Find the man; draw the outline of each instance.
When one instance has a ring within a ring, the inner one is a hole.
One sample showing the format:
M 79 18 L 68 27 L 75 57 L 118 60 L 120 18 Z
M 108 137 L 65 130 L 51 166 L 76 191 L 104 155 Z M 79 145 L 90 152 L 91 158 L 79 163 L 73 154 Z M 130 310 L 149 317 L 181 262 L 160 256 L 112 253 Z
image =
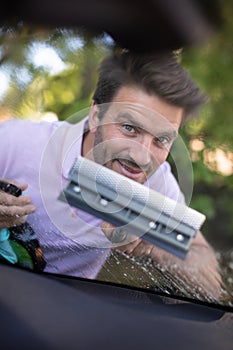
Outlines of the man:
M 112 247 L 111 242 L 114 227 L 82 211 L 70 207 L 67 203 L 56 200 L 68 180 L 69 172 L 76 158 L 81 155 L 107 167 L 135 181 L 148 186 L 179 202 L 184 203 L 184 198 L 166 160 L 173 142 L 177 136 L 180 126 L 191 116 L 195 114 L 206 99 L 189 75 L 177 62 L 176 57 L 171 54 L 137 56 L 128 52 L 124 52 L 105 59 L 101 65 L 98 83 L 88 117 L 74 125 L 65 122 L 45 123 L 35 123 L 28 121 L 11 120 L 2 124 L 0 132 L 0 146 L 4 153 L 1 157 L 0 177 L 11 182 L 15 180 L 25 195 L 16 198 L 5 193 L 0 193 L 0 228 L 16 226 L 27 220 L 38 235 L 47 264 L 46 271 L 90 278 L 95 278 L 106 260 Z M 199 231 L 184 262 L 179 259 L 139 238 L 128 235 L 124 241 L 118 245 L 117 249 L 136 257 L 146 256 L 171 271 L 178 266 L 178 275 L 190 281 L 214 298 L 218 295 L 220 286 L 220 277 L 214 252 Z

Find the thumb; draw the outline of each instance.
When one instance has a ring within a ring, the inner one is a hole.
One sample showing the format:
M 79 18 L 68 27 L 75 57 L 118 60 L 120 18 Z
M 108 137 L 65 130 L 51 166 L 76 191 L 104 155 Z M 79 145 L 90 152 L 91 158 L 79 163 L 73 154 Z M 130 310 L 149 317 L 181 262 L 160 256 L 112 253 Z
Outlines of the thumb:
M 116 228 L 115 226 L 107 222 L 103 222 L 102 221 L 101 228 L 103 232 L 109 240 L 111 238 L 113 230 Z

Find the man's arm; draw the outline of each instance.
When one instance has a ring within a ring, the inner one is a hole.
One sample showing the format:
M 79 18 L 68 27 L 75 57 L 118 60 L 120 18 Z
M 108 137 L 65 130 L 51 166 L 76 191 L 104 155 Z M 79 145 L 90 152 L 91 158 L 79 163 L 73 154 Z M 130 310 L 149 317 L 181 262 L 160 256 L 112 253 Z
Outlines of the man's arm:
M 183 282 L 193 293 L 197 293 L 211 299 L 212 298 L 216 300 L 220 298 L 221 290 L 221 277 L 219 265 L 214 251 L 208 243 L 200 231 L 197 234 L 193 240 L 189 251 L 185 260 L 183 260 L 143 240 L 128 234 L 125 240 L 119 245 L 115 249 L 137 258 L 144 257 L 150 257 L 156 266 L 160 266 L 165 275 L 168 273 L 174 278 Z M 101 227 L 106 236 L 110 239 L 114 226 L 108 223 L 104 222 Z

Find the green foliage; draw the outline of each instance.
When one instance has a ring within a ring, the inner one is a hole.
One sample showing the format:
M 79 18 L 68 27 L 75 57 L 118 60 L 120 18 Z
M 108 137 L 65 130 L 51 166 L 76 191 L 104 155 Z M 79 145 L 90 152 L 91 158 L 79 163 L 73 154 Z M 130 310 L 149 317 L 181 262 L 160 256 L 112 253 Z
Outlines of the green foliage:
M 231 244 L 233 241 L 233 221 L 232 217 L 233 207 L 233 139 L 232 134 L 233 102 L 233 83 L 232 79 L 233 65 L 233 44 L 232 40 L 233 36 L 233 5 L 231 0 L 222 1 L 222 25 L 219 31 L 213 35 L 207 44 L 203 47 L 199 48 L 183 49 L 181 57 L 183 66 L 188 69 L 192 76 L 199 84 L 205 93 L 209 94 L 209 101 L 207 105 L 203 107 L 200 113 L 195 119 L 191 119 L 182 129 L 181 134 L 185 140 L 193 161 L 194 185 L 194 189 L 191 206 L 205 214 L 210 223 L 205 226 L 207 236 L 214 241 L 217 236 L 221 227 L 222 242 L 225 237 L 231 237 Z M 203 144 L 203 149 L 195 151 L 191 148 L 192 140 L 200 140 Z M 225 166 L 228 161 L 228 171 L 219 165 L 217 158 L 221 158 L 225 154 Z
M 191 203 L 191 206 L 197 210 L 203 213 L 210 219 L 214 218 L 215 214 L 216 214 L 215 211 L 214 199 L 208 195 L 202 194 L 197 194 L 193 199 Z
M 191 74 L 198 82 L 203 89 L 209 96 L 210 100 L 208 104 L 202 111 L 198 120 L 200 128 L 199 130 L 196 129 L 198 124 L 191 120 L 186 129 L 189 134 L 193 130 L 201 134 L 202 138 L 207 139 L 216 147 L 221 146 L 233 149 L 232 129 L 231 131 L 233 108 L 233 83 L 232 79 L 233 63 L 233 44 L 232 40 L 233 36 L 233 5 L 231 0 L 226 0 L 222 2 L 222 18 L 223 22 L 220 30 L 214 35 L 211 38 L 204 48 L 196 49 L 184 50 L 182 56 L 182 64 L 189 70 Z
M 56 114 L 61 121 L 65 119 L 81 108 L 89 107 L 97 78 L 97 68 L 102 58 L 112 50 L 112 45 L 107 41 L 105 36 L 92 37 L 83 30 L 78 30 L 56 29 L 48 31 L 42 31 L 13 28 L 2 28 L 0 42 L 0 49 L 3 53 L 2 56 L 7 58 L 2 59 L 2 69 L 7 72 L 10 77 L 10 84 L 9 88 L 1 102 L 2 108 L 17 117 L 24 118 L 38 119 L 41 113 L 52 112 Z M 51 68 L 40 65 L 36 67 L 32 57 L 39 46 L 47 50 L 51 49 L 57 56 L 64 67 L 62 70 L 56 73 L 51 73 Z M 23 82 L 22 74 L 29 76 Z

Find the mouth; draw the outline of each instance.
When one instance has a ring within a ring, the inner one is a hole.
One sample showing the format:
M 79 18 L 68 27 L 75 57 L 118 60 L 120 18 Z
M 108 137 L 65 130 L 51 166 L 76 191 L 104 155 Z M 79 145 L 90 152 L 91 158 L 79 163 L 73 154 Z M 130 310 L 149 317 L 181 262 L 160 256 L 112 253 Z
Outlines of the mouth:
M 134 180 L 138 182 L 140 182 L 144 181 L 145 175 L 142 169 L 140 168 L 135 164 L 127 160 L 121 159 L 115 159 L 115 160 L 117 163 L 117 172 L 122 174 L 123 175 Z
M 132 162 L 126 161 L 128 160 L 123 160 L 117 159 L 117 160 L 121 166 L 127 170 L 128 171 L 134 174 L 137 174 L 142 172 L 142 171 L 137 165 L 133 165 Z

